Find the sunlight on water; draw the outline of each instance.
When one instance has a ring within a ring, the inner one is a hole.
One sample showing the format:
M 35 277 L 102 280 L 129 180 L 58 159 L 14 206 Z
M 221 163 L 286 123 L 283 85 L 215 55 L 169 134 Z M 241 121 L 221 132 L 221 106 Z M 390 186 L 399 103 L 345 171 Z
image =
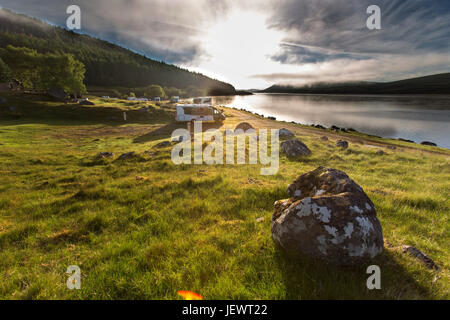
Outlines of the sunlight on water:
M 423 141 L 432 141 L 442 147 L 450 148 L 450 96 L 401 96 L 339 95 L 293 95 L 271 94 L 257 94 L 250 96 L 222 97 L 217 99 L 217 103 L 237 108 L 241 108 L 267 116 L 273 116 L 280 120 L 298 122 L 304 124 L 320 124 L 328 127 L 335 125 L 339 127 L 353 128 L 361 132 L 389 138 L 402 138 L 412 140 L 419 143 Z

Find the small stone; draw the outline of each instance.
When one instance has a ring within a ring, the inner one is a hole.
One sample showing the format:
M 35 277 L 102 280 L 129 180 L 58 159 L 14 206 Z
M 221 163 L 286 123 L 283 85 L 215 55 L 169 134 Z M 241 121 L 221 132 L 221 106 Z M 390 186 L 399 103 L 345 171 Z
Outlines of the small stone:
M 165 141 L 161 142 L 155 145 L 156 148 L 163 148 L 171 146 L 171 145 L 170 141 Z
M 127 159 L 132 157 L 136 154 L 135 153 L 134 151 L 132 152 L 125 153 L 119 156 L 119 159 Z
M 408 253 L 411 256 L 421 261 L 427 268 L 432 269 L 438 270 L 440 269 L 438 265 L 429 257 L 418 249 L 414 247 L 405 245 L 401 247 L 404 253 Z
M 264 217 L 260 217 L 256 219 L 256 221 L 257 223 L 262 222 L 266 219 Z
M 328 137 L 326 136 L 322 136 L 321 139 L 323 141 L 328 141 Z
M 423 141 L 422 143 L 421 141 L 421 145 L 430 146 L 437 147 L 437 144 L 432 142 L 427 141 Z
M 386 154 L 383 150 L 378 150 L 376 153 L 377 155 L 382 156 Z
M 336 146 L 341 148 L 343 149 L 347 149 L 349 147 L 349 143 L 347 141 L 343 140 L 339 140 L 336 144 Z

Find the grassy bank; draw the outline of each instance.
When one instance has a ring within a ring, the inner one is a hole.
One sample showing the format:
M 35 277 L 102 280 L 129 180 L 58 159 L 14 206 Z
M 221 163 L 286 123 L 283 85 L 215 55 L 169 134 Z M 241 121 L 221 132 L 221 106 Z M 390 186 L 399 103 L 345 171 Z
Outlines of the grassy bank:
M 293 162 L 282 155 L 278 175 L 260 176 L 260 165 L 220 166 L 194 165 L 175 166 L 170 159 L 171 148 L 156 148 L 155 144 L 168 139 L 173 128 L 173 108 L 125 101 L 95 100 L 96 106 L 63 105 L 40 98 L 1 94 L 7 100 L 0 104 L 0 299 L 84 298 L 89 299 L 177 299 L 177 290 L 192 290 L 209 299 L 417 299 L 448 299 L 450 286 L 449 269 L 450 154 L 447 150 L 402 143 L 385 139 L 372 139 L 360 134 L 337 134 L 299 125 L 275 122 L 236 110 L 227 109 L 228 118 L 223 127 L 231 127 L 245 119 L 258 127 L 289 127 L 313 152 L 311 157 Z M 366 287 L 366 267 L 339 268 L 306 259 L 296 260 L 286 256 L 275 247 L 271 238 L 270 227 L 274 201 L 288 197 L 285 187 L 299 175 L 320 165 L 342 170 L 363 187 L 376 206 L 385 237 L 385 251 L 376 261 L 382 272 L 382 290 L 369 291 Z M 419 262 L 400 251 L 403 244 L 412 245 L 427 253 L 442 269 L 439 273 L 428 269 Z M 82 273 L 82 290 L 67 290 L 65 272 L 68 265 L 79 265 Z M 343 136 L 351 142 L 348 150 L 342 151 L 335 147 L 335 141 Z M 136 157 L 118 161 L 118 155 L 135 150 Z M 113 159 L 96 159 L 98 152 L 114 152 Z M 129 117 L 125 124 L 121 117 L 125 110 Z M 386 149 L 386 145 L 397 145 L 397 150 Z M 382 156 L 375 154 L 380 148 L 387 153 Z M 322 135 L 329 136 L 329 141 L 320 141 Z

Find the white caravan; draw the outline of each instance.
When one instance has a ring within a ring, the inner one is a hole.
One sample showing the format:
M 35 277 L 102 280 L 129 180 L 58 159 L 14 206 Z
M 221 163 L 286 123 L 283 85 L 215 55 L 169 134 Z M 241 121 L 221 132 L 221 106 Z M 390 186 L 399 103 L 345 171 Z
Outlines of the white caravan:
M 183 122 L 197 121 L 208 122 L 222 122 L 226 118 L 219 110 L 212 106 L 212 97 L 203 97 L 201 98 L 193 98 L 193 104 L 177 104 L 176 109 L 176 121 Z

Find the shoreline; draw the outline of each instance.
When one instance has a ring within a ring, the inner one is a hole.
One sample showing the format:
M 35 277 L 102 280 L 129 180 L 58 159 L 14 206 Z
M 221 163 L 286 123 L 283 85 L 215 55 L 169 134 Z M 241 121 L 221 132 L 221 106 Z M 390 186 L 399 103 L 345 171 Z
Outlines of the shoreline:
M 393 138 L 388 138 L 376 136 L 359 131 L 337 131 L 321 126 L 324 128 L 317 128 L 316 125 L 310 125 L 274 119 L 244 109 L 224 106 L 218 106 L 226 111 L 232 111 L 232 118 L 241 119 L 241 122 L 254 122 L 256 128 L 260 128 L 263 123 L 267 124 L 271 123 L 273 128 L 273 123 L 276 123 L 275 127 L 280 129 L 285 128 L 295 131 L 300 131 L 309 134 L 326 136 L 335 139 L 346 139 L 356 143 L 361 143 L 368 145 L 374 145 L 380 147 L 393 146 L 391 147 L 410 149 L 450 156 L 450 149 L 439 146 L 435 147 L 423 145 L 415 142 L 413 143 Z

